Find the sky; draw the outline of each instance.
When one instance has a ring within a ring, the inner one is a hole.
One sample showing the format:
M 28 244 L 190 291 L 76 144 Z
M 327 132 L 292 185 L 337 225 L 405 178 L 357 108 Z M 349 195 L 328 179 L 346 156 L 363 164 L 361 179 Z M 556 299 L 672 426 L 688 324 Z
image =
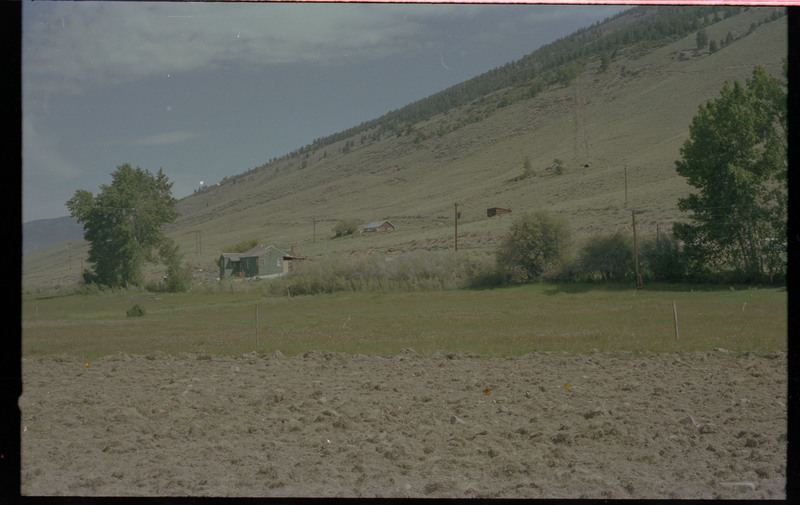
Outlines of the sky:
M 80 188 L 96 194 L 118 166 L 126 162 L 154 173 L 161 168 L 173 184 L 173 197 L 184 198 L 200 187 L 252 169 L 314 141 L 370 120 L 529 54 L 539 47 L 629 8 L 623 5 L 467 5 L 251 3 L 113 2 L 24 2 L 22 8 L 22 222 L 69 215 L 65 203 Z

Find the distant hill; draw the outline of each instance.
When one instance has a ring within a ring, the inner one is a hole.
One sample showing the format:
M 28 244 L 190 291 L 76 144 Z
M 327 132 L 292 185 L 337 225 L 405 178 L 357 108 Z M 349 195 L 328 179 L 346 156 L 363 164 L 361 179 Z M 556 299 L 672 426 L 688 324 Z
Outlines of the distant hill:
M 719 95 L 725 81 L 746 82 L 757 64 L 780 77 L 789 50 L 785 8 L 728 6 L 645 7 L 635 7 L 545 46 L 520 59 L 376 119 L 322 139 L 248 171 L 232 174 L 177 203 L 180 217 L 166 230 L 191 264 L 205 275 L 216 270 L 215 259 L 227 246 L 251 239 L 285 249 L 296 246 L 299 253 L 311 257 L 360 253 L 393 256 L 416 250 L 453 251 L 456 204 L 458 219 L 458 254 L 491 257 L 515 216 L 541 208 L 568 218 L 578 244 L 588 236 L 631 229 L 632 210 L 636 212 L 637 233 L 642 237 L 670 231 L 673 222 L 687 219 L 677 208 L 677 200 L 692 190 L 674 170 L 698 106 Z M 77 282 L 87 245 L 82 241 L 64 247 L 52 245 L 23 256 L 23 286 L 62 285 Z M 362 224 L 387 219 L 396 227 L 394 232 L 359 234 L 333 239 L 332 226 L 346 218 Z M 698 31 L 703 30 L 714 47 L 697 47 Z M 511 209 L 511 215 L 488 217 L 487 208 Z
M 75 218 L 67 216 L 58 218 L 35 220 L 22 224 L 22 253 L 24 254 L 49 245 L 65 241 L 78 240 L 83 238 L 83 226 L 76 221 Z

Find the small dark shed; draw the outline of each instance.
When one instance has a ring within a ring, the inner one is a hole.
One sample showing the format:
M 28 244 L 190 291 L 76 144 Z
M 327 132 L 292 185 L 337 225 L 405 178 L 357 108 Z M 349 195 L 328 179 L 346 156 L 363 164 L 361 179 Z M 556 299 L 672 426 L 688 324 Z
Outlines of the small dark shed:
M 492 217 L 504 214 L 510 214 L 512 211 L 508 209 L 493 207 L 495 208 L 491 208 L 487 209 L 487 217 Z

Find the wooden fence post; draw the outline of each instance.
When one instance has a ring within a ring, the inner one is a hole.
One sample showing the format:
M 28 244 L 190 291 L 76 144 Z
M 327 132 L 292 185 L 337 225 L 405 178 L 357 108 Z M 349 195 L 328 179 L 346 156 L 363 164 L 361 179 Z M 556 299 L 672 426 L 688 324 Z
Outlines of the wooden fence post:
M 457 253 L 458 249 L 458 203 L 455 203 L 454 206 L 455 228 L 455 250 Z
M 642 281 L 641 276 L 639 271 L 638 256 L 638 251 L 636 229 L 635 216 L 635 212 L 632 208 L 631 212 L 632 216 L 633 240 L 633 245 L 634 261 L 636 281 L 636 287 L 641 289 L 642 285 Z
M 676 342 L 679 340 L 678 323 L 676 307 L 675 301 L 673 299 L 672 303 L 674 320 L 675 334 L 676 338 Z

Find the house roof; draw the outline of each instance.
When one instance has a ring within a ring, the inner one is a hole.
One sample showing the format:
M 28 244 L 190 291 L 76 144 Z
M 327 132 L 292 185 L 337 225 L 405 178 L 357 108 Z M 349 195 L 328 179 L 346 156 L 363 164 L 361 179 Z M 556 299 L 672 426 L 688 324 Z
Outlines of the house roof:
M 387 220 L 381 220 L 379 221 L 375 221 L 364 226 L 364 228 L 375 228 L 379 227 L 385 223 L 389 224 L 390 226 L 395 227 Z
M 285 258 L 300 258 L 300 256 L 291 254 L 279 249 L 273 245 L 265 247 L 260 245 L 242 253 L 224 253 L 220 254 L 224 257 L 234 261 L 240 261 L 242 258 L 255 257 L 259 256 L 268 250 L 273 249 L 280 253 Z

